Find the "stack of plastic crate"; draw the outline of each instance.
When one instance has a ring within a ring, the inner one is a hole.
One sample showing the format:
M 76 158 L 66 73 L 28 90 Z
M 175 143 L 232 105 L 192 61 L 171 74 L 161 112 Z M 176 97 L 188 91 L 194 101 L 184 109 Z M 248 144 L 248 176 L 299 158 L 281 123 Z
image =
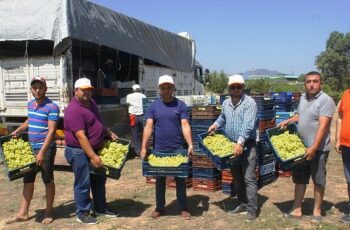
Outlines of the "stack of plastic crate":
M 286 112 L 290 112 L 292 108 L 292 101 L 293 93 L 291 92 L 273 92 L 272 95 L 275 99 L 276 105 L 276 111 Z
M 293 92 L 292 100 L 292 104 L 291 111 L 293 112 L 297 110 L 300 100 L 301 94 L 301 92 Z
M 257 120 L 259 128 L 265 130 L 259 130 L 259 141 L 267 141 L 267 137 L 264 131 L 268 128 L 270 127 L 274 127 L 275 125 L 275 118 L 276 112 L 275 105 L 275 101 L 273 97 L 256 96 L 252 96 L 252 97 L 256 102 L 258 110 L 257 111 Z
M 190 124 L 191 122 L 192 136 L 194 148 L 194 152 L 201 153 L 201 151 L 199 148 L 199 139 L 198 134 L 202 133 L 207 132 L 208 128 L 213 124 L 219 115 L 220 113 L 220 109 L 215 105 L 193 105 L 192 108 L 192 114 Z
M 257 166 L 258 174 L 257 172 L 258 187 L 259 189 L 266 185 L 267 185 L 275 181 L 276 181 L 277 177 L 276 170 L 276 161 L 275 156 L 272 149 L 269 144 L 265 141 L 261 141 L 257 143 L 258 163 L 258 168 Z
M 222 175 L 222 192 L 225 194 L 227 194 L 233 197 L 236 196 L 236 193 L 233 181 L 234 179 L 232 174 L 231 169 L 225 169 L 221 171 Z
M 193 188 L 194 190 L 198 190 L 212 192 L 219 190 L 221 185 L 221 173 L 220 171 L 216 169 L 214 164 L 206 155 L 198 153 L 195 153 L 192 160 L 193 164 Z

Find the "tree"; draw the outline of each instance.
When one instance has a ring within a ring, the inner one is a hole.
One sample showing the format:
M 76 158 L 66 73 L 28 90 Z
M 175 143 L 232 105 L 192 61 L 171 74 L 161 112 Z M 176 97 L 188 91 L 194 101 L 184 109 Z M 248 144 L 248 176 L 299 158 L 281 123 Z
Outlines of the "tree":
M 344 34 L 336 31 L 331 33 L 326 43 L 326 50 L 322 51 L 320 55 L 316 57 L 316 64 L 318 68 L 321 72 L 325 83 L 330 86 L 331 89 L 335 91 L 343 91 L 344 88 L 348 88 L 350 86 L 349 82 L 350 74 L 350 33 Z
M 250 89 L 252 93 L 264 93 L 270 91 L 271 87 L 271 85 L 272 81 L 266 78 L 257 78 L 255 79 L 247 80 L 245 84 L 246 84 L 246 88 L 248 88 Z
M 222 70 L 219 74 L 217 71 L 212 72 L 214 73 L 210 73 L 206 83 L 206 88 L 211 92 L 220 94 L 224 92 L 227 87 L 228 79 L 225 73 Z

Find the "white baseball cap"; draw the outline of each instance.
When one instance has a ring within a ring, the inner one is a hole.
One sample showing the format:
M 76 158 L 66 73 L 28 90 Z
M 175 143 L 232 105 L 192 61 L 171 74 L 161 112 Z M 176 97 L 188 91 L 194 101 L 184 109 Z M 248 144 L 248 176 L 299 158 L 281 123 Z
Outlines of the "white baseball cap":
M 159 77 L 158 86 L 164 84 L 164 83 L 168 83 L 174 85 L 174 81 L 172 77 L 168 75 L 163 75 Z
M 140 85 L 136 84 L 133 84 L 135 85 L 132 85 L 132 89 L 135 90 L 140 89 Z
M 228 86 L 232 85 L 233 84 L 244 84 L 244 80 L 242 75 L 234 74 L 236 75 L 229 76 Z
M 81 78 L 79 79 L 75 82 L 74 86 L 75 90 L 76 88 L 87 89 L 91 89 L 95 88 L 91 85 L 91 83 L 90 79 L 86 78 Z

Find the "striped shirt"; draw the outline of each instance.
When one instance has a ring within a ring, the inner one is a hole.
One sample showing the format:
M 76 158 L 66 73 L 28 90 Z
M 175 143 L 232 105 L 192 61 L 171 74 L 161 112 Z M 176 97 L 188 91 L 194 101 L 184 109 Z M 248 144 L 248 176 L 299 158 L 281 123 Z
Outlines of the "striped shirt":
M 255 101 L 250 97 L 244 94 L 238 104 L 235 107 L 232 102 L 231 97 L 225 100 L 222 105 L 222 110 L 220 115 L 214 123 L 220 128 L 224 128 L 228 136 L 234 141 L 243 143 L 247 140 L 256 140 L 257 121 L 256 123 L 257 115 L 257 106 Z
M 46 97 L 43 103 L 38 105 L 34 99 L 28 103 L 28 132 L 29 140 L 34 150 L 35 149 L 40 149 L 42 146 L 48 133 L 48 120 L 57 121 L 59 120 L 59 107 L 48 98 Z

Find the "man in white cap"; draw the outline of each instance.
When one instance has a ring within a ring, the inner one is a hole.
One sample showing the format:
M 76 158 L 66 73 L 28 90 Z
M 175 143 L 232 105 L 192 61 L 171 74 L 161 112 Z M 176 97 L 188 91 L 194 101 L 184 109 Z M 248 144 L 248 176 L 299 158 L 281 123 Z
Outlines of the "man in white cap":
M 233 215 L 238 214 L 247 213 L 247 221 L 252 221 L 256 219 L 257 211 L 257 185 L 255 172 L 256 164 L 256 128 L 257 106 L 255 101 L 251 97 L 244 94 L 244 78 L 240 75 L 231 75 L 228 82 L 229 92 L 231 97 L 225 100 L 222 105 L 222 112 L 214 124 L 209 127 L 208 132 L 212 132 L 220 128 L 224 128 L 226 132 L 237 144 L 234 146 L 233 151 L 234 156 L 238 156 L 241 158 L 231 169 L 233 175 L 235 188 L 237 193 L 238 205 L 235 209 L 228 213 Z M 242 151 L 245 147 L 246 151 Z
M 142 93 L 141 94 L 141 89 L 140 85 L 136 84 L 135 83 L 132 87 L 133 93 L 127 95 L 126 99 L 126 103 L 129 105 L 128 112 L 129 110 L 130 122 L 132 136 L 132 140 L 135 153 L 139 156 L 140 156 L 143 127 L 143 114 L 142 99 L 147 97 Z
M 74 89 L 75 95 L 71 100 L 65 112 L 64 121 L 66 147 L 65 150 L 65 156 L 67 160 L 72 167 L 75 178 L 74 185 L 74 196 L 76 204 L 76 212 L 77 216 L 76 220 L 81 223 L 92 224 L 97 224 L 98 222 L 96 218 L 90 215 L 91 206 L 90 189 L 92 193 L 94 206 L 95 214 L 110 217 L 116 217 L 117 214 L 108 210 L 106 202 L 106 192 L 105 185 L 107 180 L 106 176 L 98 175 L 90 172 L 90 163 L 94 167 L 98 167 L 102 166 L 101 158 L 96 154 L 102 147 L 106 136 L 114 141 L 118 136 L 103 126 L 97 105 L 91 97 L 93 86 L 88 78 L 80 78 L 75 82 Z
M 158 83 L 160 98 L 154 101 L 150 106 L 146 114 L 146 125 L 144 129 L 141 153 L 141 157 L 144 158 L 147 156 L 147 144 L 153 132 L 154 138 L 153 143 L 154 155 L 158 152 L 175 152 L 180 149 L 183 149 L 185 139 L 188 145 L 187 151 L 190 156 L 193 152 L 193 146 L 192 141 L 191 128 L 188 121 L 189 117 L 185 103 L 173 96 L 175 91 L 175 86 L 173 78 L 168 75 L 164 75 L 159 78 Z M 166 177 L 156 177 L 156 208 L 149 217 L 151 219 L 155 219 L 164 214 Z M 175 177 L 177 200 L 180 207 L 180 213 L 183 219 L 188 220 L 192 217 L 191 216 L 187 209 L 186 194 L 186 183 L 184 178 Z

